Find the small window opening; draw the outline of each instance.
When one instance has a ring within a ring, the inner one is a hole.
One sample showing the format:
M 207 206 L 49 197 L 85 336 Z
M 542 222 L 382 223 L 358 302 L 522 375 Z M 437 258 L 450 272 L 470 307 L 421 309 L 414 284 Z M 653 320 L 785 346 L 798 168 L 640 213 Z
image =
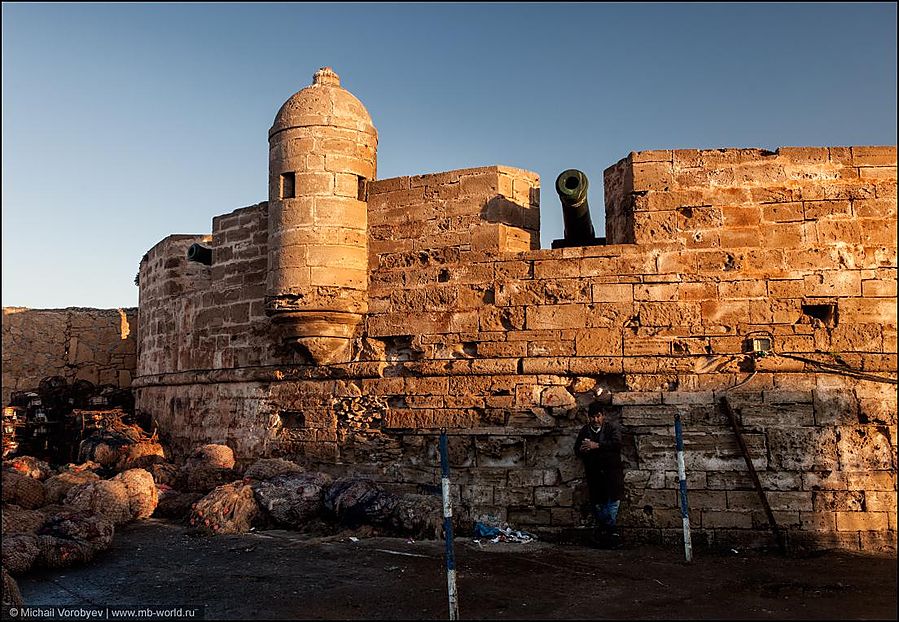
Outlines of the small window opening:
M 834 302 L 829 304 L 802 304 L 802 313 L 807 317 L 811 319 L 813 324 L 815 319 L 827 327 L 833 327 L 837 326 L 838 320 L 838 308 Z
M 361 176 L 357 176 L 358 181 L 357 184 L 357 199 L 360 201 L 368 201 L 368 180 Z
M 293 198 L 295 197 L 295 173 L 291 172 L 281 174 L 281 193 L 280 195 L 282 199 Z

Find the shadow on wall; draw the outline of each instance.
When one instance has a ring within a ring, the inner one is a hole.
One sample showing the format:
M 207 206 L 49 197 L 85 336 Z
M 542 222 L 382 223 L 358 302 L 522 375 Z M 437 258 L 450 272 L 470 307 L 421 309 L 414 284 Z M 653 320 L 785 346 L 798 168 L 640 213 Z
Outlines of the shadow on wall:
M 720 400 L 724 393 L 716 390 L 712 403 L 699 399 L 689 404 L 665 404 L 665 392 L 659 404 L 625 404 L 622 409 L 627 493 L 618 520 L 636 539 L 677 544 L 682 537 L 682 518 L 679 502 L 673 417 L 679 413 L 683 422 L 689 513 L 695 544 L 722 548 L 778 546 L 778 532 L 782 533 L 787 548 L 794 551 L 835 548 L 896 553 L 896 394 L 890 383 L 853 382 L 827 376 L 814 390 L 799 386 L 768 391 L 735 392 L 727 395 L 737 425 L 735 431 Z M 750 461 L 759 481 L 757 485 L 748 466 Z M 745 448 L 745 454 L 737 438 L 737 430 Z

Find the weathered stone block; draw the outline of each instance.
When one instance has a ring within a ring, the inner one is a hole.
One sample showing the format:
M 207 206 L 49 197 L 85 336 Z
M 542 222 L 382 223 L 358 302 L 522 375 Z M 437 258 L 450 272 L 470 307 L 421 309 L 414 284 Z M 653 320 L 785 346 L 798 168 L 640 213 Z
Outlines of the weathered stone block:
M 752 517 L 750 511 L 717 511 L 705 510 L 700 513 L 701 517 L 700 522 L 702 529 L 750 529 L 752 526 Z
M 896 450 L 891 440 L 889 430 L 884 426 L 872 426 L 859 426 L 852 428 L 842 427 L 838 429 L 839 434 L 838 441 L 841 470 L 848 471 L 896 470 Z
M 887 529 L 888 525 L 888 514 L 885 512 L 841 512 L 839 511 L 835 513 L 836 517 L 836 527 L 838 531 L 882 531 Z
M 524 441 L 516 438 L 499 438 L 487 437 L 475 439 L 475 447 L 476 461 L 479 467 L 505 467 L 512 468 L 524 466 L 525 454 Z

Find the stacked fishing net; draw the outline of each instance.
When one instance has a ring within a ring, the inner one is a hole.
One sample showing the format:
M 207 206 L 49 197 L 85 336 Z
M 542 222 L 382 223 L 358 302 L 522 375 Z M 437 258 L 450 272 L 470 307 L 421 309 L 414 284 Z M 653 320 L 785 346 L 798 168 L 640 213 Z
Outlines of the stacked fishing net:
M 77 510 L 68 510 L 54 515 L 47 520 L 38 532 L 37 545 L 40 553 L 36 563 L 45 568 L 61 568 L 88 562 L 99 552 L 105 550 L 110 546 L 114 533 L 114 524 L 105 516 Z
M 17 584 L 5 567 L 2 570 L 2 603 L 4 606 L 19 607 L 23 605 L 23 601 Z
M 30 456 L 19 456 L 3 462 L 3 466 L 4 470 L 12 471 L 36 480 L 43 481 L 55 473 L 52 467 L 46 462 Z
M 101 477 L 94 471 L 89 469 L 81 470 L 66 470 L 48 478 L 44 484 L 47 503 L 55 504 L 63 502 L 71 489 L 75 487 L 94 482 L 100 481 Z
M 158 503 L 153 515 L 155 517 L 171 519 L 182 519 L 188 516 L 194 504 L 205 496 L 201 493 L 182 492 L 165 485 L 158 485 L 157 488 L 159 490 Z
M 133 468 L 147 467 L 166 460 L 163 448 L 154 435 L 149 437 L 144 430 L 136 425 L 123 423 L 120 418 L 110 418 L 103 427 L 95 431 L 82 441 L 79 452 L 79 458 L 83 461 L 94 461 L 107 469 L 119 472 Z
M 372 479 L 361 477 L 347 477 L 334 480 L 328 474 L 305 471 L 299 464 L 280 458 L 260 459 L 247 468 L 241 480 L 234 481 L 238 474 L 233 468 L 233 454 L 227 447 L 208 445 L 196 449 L 179 472 L 180 491 L 164 486 L 156 516 L 180 517 L 190 503 L 189 524 L 208 534 L 235 533 L 270 524 L 289 529 L 318 532 L 369 526 L 384 534 L 423 537 L 437 537 L 443 527 L 439 498 L 422 495 L 394 495 Z M 213 480 L 207 473 L 217 473 L 219 477 L 230 476 L 232 480 L 205 492 L 197 481 Z M 209 493 L 198 501 L 191 496 L 197 491 Z
M 3 504 L 0 514 L 0 518 L 2 518 L 2 535 L 21 533 L 36 533 L 39 528 L 43 525 L 46 517 L 44 512 L 37 510 L 33 510 L 25 509 L 13 504 Z
M 2 566 L 11 573 L 16 575 L 25 573 L 32 569 L 40 554 L 37 535 L 28 533 L 18 534 L 4 534 L 2 541 Z
M 22 574 L 35 567 L 50 568 L 60 568 L 90 561 L 97 553 L 110 547 L 114 532 L 114 524 L 105 516 L 68 508 L 54 508 L 49 512 L 26 522 L 22 521 L 12 525 L 7 521 L 2 543 L 2 566 L 14 574 Z
M 147 518 L 152 515 L 158 501 L 158 492 L 152 475 L 144 469 L 129 469 L 108 480 L 101 480 L 75 486 L 66 495 L 65 504 L 80 509 L 105 516 L 117 525 L 137 519 Z
M 158 501 L 153 516 L 172 519 L 184 519 L 190 514 L 193 504 L 219 487 L 239 479 L 239 473 L 234 470 L 235 460 L 233 452 L 228 446 L 220 444 L 208 444 L 195 448 L 180 466 L 168 462 L 158 461 L 146 468 L 155 482 L 158 494 Z
M 208 444 L 196 448 L 187 459 L 184 465 L 180 468 L 177 479 L 177 488 L 185 492 L 193 492 L 208 493 L 217 487 L 233 481 L 239 476 L 234 470 L 235 461 L 233 452 L 228 446 L 219 444 Z
M 431 496 L 413 494 L 395 495 L 376 482 L 368 478 L 348 477 L 336 480 L 326 492 L 324 502 L 327 512 L 342 525 L 349 527 L 356 527 L 363 524 L 376 527 L 386 534 L 431 538 L 436 537 L 440 534 L 442 526 L 441 504 L 439 498 Z
M 257 500 L 261 506 L 278 525 L 290 528 L 301 529 L 320 516 L 324 509 L 324 496 L 331 483 L 331 477 L 321 473 L 303 473 L 295 471 L 257 482 L 252 485 Z
M 258 460 L 248 468 L 244 474 L 244 478 L 261 481 L 270 479 L 277 476 L 303 472 L 303 470 L 301 466 L 293 462 L 279 458 L 269 458 Z
M 164 486 L 171 487 L 175 486 L 178 480 L 179 470 L 177 466 L 170 463 L 169 462 L 153 464 L 145 469 L 152 474 L 157 486 Z
M 110 546 L 116 525 L 150 516 L 156 508 L 158 495 L 156 485 L 151 474 L 144 469 L 128 469 L 108 479 L 102 479 L 101 474 L 115 472 L 104 468 L 101 463 L 68 464 L 55 471 L 47 464 L 29 457 L 20 457 L 3 463 L 2 548 L 3 570 L 15 576 L 37 568 L 60 568 L 88 562 Z M 115 466 L 122 463 L 116 460 L 106 462 Z
M 22 474 L 18 471 L 4 468 L 2 472 L 2 503 L 7 504 L 13 504 L 28 509 L 36 509 L 46 504 L 46 493 L 43 483 L 38 479 Z
M 397 501 L 396 497 L 388 492 L 382 487 L 371 479 L 354 477 L 345 477 L 337 480 L 330 486 L 325 495 L 324 502 L 326 510 L 342 524 L 350 527 L 354 527 L 364 524 L 377 525 L 385 525 Z
M 424 539 L 435 539 L 441 536 L 443 526 L 442 505 L 440 497 L 430 495 L 406 494 L 398 497 L 388 520 L 388 524 L 391 532 L 397 535 L 408 536 Z
M 252 486 L 241 481 L 220 486 L 195 503 L 192 508 L 189 519 L 190 525 L 205 533 L 214 534 L 230 534 L 247 532 L 263 518 L 261 509 L 255 498 Z

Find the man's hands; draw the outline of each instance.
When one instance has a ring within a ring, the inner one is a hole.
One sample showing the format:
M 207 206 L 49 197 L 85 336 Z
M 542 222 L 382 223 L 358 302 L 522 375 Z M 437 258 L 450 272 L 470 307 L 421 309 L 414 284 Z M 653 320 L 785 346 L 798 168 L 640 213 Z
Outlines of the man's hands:
M 601 446 L 597 443 L 588 439 L 584 439 L 581 445 L 580 449 L 583 451 L 588 451 L 596 449 Z

